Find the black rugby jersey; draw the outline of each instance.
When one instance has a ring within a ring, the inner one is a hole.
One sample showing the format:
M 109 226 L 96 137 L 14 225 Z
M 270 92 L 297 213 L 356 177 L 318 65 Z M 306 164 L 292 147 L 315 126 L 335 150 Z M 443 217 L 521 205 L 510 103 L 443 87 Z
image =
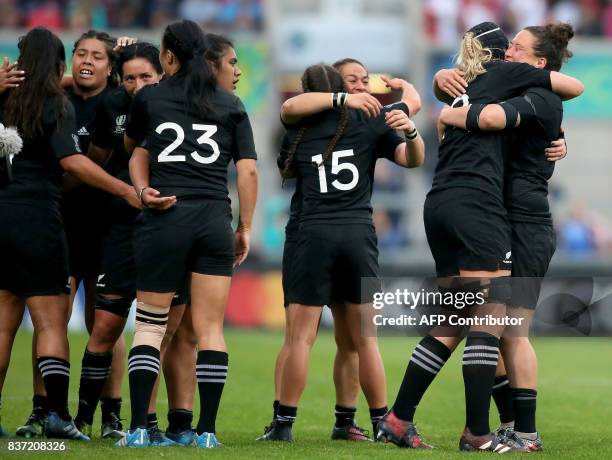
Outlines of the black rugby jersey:
M 14 157 L 12 163 L 13 179 L 6 188 L 0 187 L 0 203 L 6 204 L 39 206 L 59 211 L 59 206 L 61 198 L 61 177 L 63 173 L 59 160 L 74 154 L 81 152 L 76 131 L 75 112 L 71 103 L 66 100 L 66 109 L 62 116 L 51 109 L 51 99 L 44 104 L 42 118 L 43 132 L 32 138 L 24 138 L 22 151 Z M 3 116 L 0 109 L 0 122 L 3 122 Z
M 545 155 L 545 149 L 549 147 L 551 142 L 559 138 L 563 114 L 563 108 L 561 98 L 549 90 L 534 88 L 526 91 L 520 98 L 528 104 L 521 104 L 530 111 L 530 118 L 522 118 L 521 125 L 512 133 L 514 138 L 508 160 L 505 182 L 505 204 L 511 220 L 520 221 L 546 223 L 551 224 L 552 220 L 547 197 L 548 193 L 548 182 L 554 171 L 554 162 L 548 161 Z
M 197 198 L 229 200 L 227 184 L 227 168 L 230 160 L 257 159 L 251 125 L 245 109 L 239 98 L 219 88 L 214 91 L 209 102 L 212 108 L 204 118 L 190 110 L 185 100 L 183 87 L 172 79 L 145 87 L 135 96 L 125 133 L 148 149 L 150 156 L 150 185 L 161 192 L 162 196 L 176 195 L 178 199 Z
M 498 197 L 501 203 L 503 196 L 503 182 L 505 157 L 511 136 L 505 132 L 469 132 L 460 128 L 448 127 L 439 148 L 439 154 L 432 185 L 431 193 L 452 188 L 462 187 L 473 188 Z M 539 69 L 527 64 L 499 61 L 495 61 L 485 65 L 486 73 L 480 75 L 468 85 L 466 94 L 455 99 L 452 106 L 459 107 L 476 103 L 486 104 L 499 102 L 521 94 L 530 87 L 551 88 L 550 71 Z
M 76 94 L 73 88 L 67 88 L 66 94 L 74 107 L 76 118 L 77 133 L 82 152 L 87 153 L 90 141 L 96 129 L 96 117 L 98 112 L 98 108 L 105 98 L 107 93 L 113 89 L 107 86 L 102 92 L 95 96 L 86 98 Z
M 349 110 L 347 127 L 325 164 L 317 167 L 322 161 L 326 148 L 336 132 L 341 115 L 340 110 L 329 110 L 305 119 L 298 125 L 291 128 L 288 135 L 291 141 L 305 122 L 307 128 L 294 156 L 294 164 L 298 178 L 298 188 L 296 192 L 302 196 L 299 223 L 318 221 L 329 223 L 372 223 L 372 213 L 371 198 L 375 164 L 379 155 L 393 161 L 396 147 L 404 141 L 398 136 L 388 136 L 389 129 L 385 123 L 384 113 L 394 109 L 409 110 L 405 104 L 398 103 L 384 108 L 379 116 L 371 119 L 358 110 Z
M 129 172 L 129 161 L 130 157 L 125 150 L 124 143 L 124 136 L 127 119 L 132 101 L 132 97 L 125 91 L 124 87 L 117 87 L 106 92 L 104 97 L 99 105 L 95 119 L 94 131 L 91 137 L 91 143 L 96 146 L 106 149 L 112 149 L 112 154 L 105 168 L 109 173 L 126 182 L 130 183 Z
M 105 166 L 105 170 L 110 174 L 127 183 L 131 184 L 129 172 L 129 163 L 130 155 L 125 151 L 124 138 L 125 128 L 132 101 L 132 97 L 125 91 L 124 87 L 117 87 L 108 91 L 99 106 L 95 120 L 94 132 L 91 138 L 91 144 L 106 149 L 111 149 L 112 153 Z M 116 196 L 110 196 L 108 199 L 109 217 L 113 222 L 125 223 L 133 223 L 140 211 L 132 207 L 123 199 Z

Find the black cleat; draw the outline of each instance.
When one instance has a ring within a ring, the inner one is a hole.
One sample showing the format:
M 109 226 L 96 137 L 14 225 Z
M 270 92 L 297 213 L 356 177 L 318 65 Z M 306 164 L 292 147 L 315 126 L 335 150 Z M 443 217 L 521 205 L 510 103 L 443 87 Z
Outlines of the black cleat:
M 353 420 L 352 424 L 347 426 L 341 427 L 334 426 L 331 435 L 331 440 L 346 440 L 351 441 L 362 442 L 373 441 L 369 436 L 369 432 L 366 430 L 358 426 L 354 420 Z
M 416 429 L 416 427 L 412 422 L 401 420 L 392 411 L 385 415 L 378 425 L 377 429 L 376 440 L 387 443 L 390 442 L 401 448 L 428 449 L 432 449 L 433 447 L 425 443 Z
M 506 437 L 504 443 L 512 447 L 518 447 L 525 448 L 531 452 L 536 452 L 543 451 L 543 443 L 538 433 L 535 440 L 529 439 L 521 437 L 518 433 L 510 429 L 506 433 Z
M 284 423 L 274 422 L 270 427 L 266 427 L 266 430 L 263 435 L 262 435 L 255 440 L 259 441 L 280 441 L 291 442 L 293 441 L 292 430 L 292 425 Z
M 75 440 L 84 441 L 90 441 L 90 438 L 78 430 L 73 420 L 63 420 L 56 412 L 49 412 L 45 422 L 45 435 L 49 438 L 54 438 Z
M 517 443 L 513 445 L 501 442 L 495 433 L 491 433 L 480 436 L 473 435 L 467 427 L 466 427 L 459 442 L 459 449 L 462 451 L 488 451 L 497 453 L 516 452 L 529 452 L 529 449 L 521 443 Z
M 101 429 L 101 434 L 102 438 L 107 439 L 119 439 L 123 438 L 127 434 L 123 431 L 123 427 L 120 418 L 113 412 L 109 412 L 102 424 Z
M 44 431 L 44 427 L 46 415 L 46 411 L 38 408 L 34 409 L 26 421 L 25 424 L 17 428 L 16 432 L 16 436 L 28 438 L 38 437 L 43 435 Z

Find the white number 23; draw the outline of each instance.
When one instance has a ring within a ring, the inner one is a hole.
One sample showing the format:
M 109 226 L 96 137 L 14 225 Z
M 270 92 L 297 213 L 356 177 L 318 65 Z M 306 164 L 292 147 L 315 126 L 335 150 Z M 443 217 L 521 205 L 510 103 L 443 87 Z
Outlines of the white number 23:
M 161 124 L 156 128 L 156 132 L 160 134 L 166 130 L 173 130 L 176 134 L 176 139 L 159 154 L 158 162 L 169 162 L 186 161 L 186 156 L 181 154 L 172 154 L 183 142 L 185 138 L 185 133 L 183 129 L 179 124 L 172 122 L 166 122 Z M 220 155 L 219 145 L 212 139 L 212 135 L 216 133 L 218 129 L 216 125 L 193 124 L 191 128 L 195 131 L 201 131 L 205 132 L 197 139 L 198 144 L 204 144 L 208 145 L 212 148 L 213 154 L 207 157 L 201 155 L 196 151 L 191 152 L 190 156 L 196 161 L 203 164 L 210 164 L 217 160 Z

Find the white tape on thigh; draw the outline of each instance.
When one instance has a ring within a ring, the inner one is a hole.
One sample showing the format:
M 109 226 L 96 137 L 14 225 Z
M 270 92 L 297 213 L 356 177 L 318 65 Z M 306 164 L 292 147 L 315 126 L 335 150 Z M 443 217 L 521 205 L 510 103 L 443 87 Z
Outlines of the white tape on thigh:
M 143 302 L 138 302 L 137 305 L 134 340 L 132 346 L 145 345 L 151 346 L 160 349 L 163 338 L 165 333 L 170 307 L 150 305 Z

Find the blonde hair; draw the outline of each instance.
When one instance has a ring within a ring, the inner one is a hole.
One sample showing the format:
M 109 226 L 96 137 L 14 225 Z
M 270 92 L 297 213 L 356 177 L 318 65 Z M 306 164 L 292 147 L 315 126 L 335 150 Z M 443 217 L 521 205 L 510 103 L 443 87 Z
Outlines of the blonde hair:
M 483 47 L 480 41 L 475 37 L 473 32 L 467 32 L 463 38 L 460 51 L 456 59 L 456 63 L 459 68 L 465 72 L 464 79 L 469 83 L 478 76 L 486 72 L 484 65 L 492 60 L 493 55 L 491 50 Z

